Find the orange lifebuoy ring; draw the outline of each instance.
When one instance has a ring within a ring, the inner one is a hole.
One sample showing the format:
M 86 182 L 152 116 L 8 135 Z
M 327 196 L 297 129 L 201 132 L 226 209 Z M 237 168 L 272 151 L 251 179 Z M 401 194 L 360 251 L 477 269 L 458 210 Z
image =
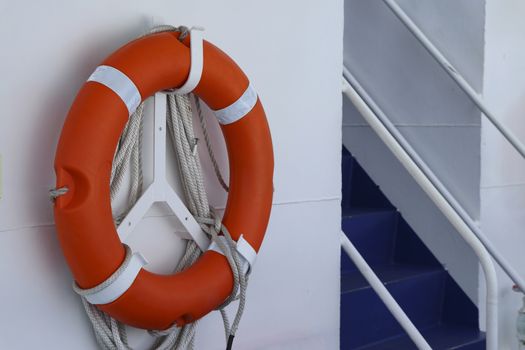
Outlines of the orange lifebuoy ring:
M 94 81 L 88 81 L 81 87 L 65 121 L 56 152 L 55 165 L 57 188 L 68 187 L 68 192 L 56 199 L 54 211 L 59 240 L 65 257 L 79 288 L 88 289 L 101 284 L 118 269 L 125 259 L 126 251 L 117 234 L 112 216 L 109 187 L 111 166 L 118 140 L 131 112 L 123 99 L 109 87 Z M 230 266 L 224 256 L 212 250 L 207 250 L 193 266 L 176 275 L 160 275 L 141 269 L 130 287 L 116 300 L 98 307 L 121 322 L 144 329 L 166 329 L 175 323 L 180 326 L 200 318 L 221 304 L 232 292 L 233 278 Z M 255 96 L 254 104 L 247 113 L 239 119 L 221 126 L 228 150 L 230 173 L 229 193 L 223 223 L 236 241 L 242 236 L 257 252 L 260 248 L 269 219 L 273 190 L 273 152 L 269 129 L 261 101 Z M 158 91 L 181 86 L 190 73 L 190 37 L 180 41 L 177 32 L 161 32 L 132 41 L 109 56 L 101 65 L 118 71 L 135 85 L 142 101 Z M 237 65 L 223 52 L 208 42 L 203 42 L 204 63 L 201 78 L 194 91 L 212 110 L 225 111 L 250 90 L 249 80 Z

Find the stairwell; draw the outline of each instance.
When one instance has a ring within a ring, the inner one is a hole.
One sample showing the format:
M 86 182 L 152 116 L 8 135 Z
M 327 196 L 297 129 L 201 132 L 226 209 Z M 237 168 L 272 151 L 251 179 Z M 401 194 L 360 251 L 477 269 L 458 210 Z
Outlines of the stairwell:
M 478 309 L 451 277 L 409 226 L 398 211 L 388 200 L 347 150 L 343 147 L 342 162 L 342 229 L 371 267 L 425 338 L 434 349 L 480 350 L 485 348 L 484 334 L 478 330 Z M 394 350 L 417 349 L 409 338 L 346 254 L 342 252 L 341 263 L 341 328 L 340 337 L 341 349 Z

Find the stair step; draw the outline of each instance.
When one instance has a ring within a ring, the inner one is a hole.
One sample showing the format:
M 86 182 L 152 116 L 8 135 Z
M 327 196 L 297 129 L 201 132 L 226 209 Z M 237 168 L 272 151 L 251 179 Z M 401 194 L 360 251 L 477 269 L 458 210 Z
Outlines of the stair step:
M 472 327 L 452 325 L 441 325 L 421 331 L 423 336 L 427 341 L 433 350 L 480 350 L 485 349 L 485 334 L 477 330 L 477 327 Z M 385 340 L 374 344 L 356 348 L 356 350 L 413 350 L 418 350 L 407 334 L 401 336 Z M 349 350 L 350 348 L 342 348 L 342 350 Z
M 341 349 L 351 349 L 403 334 L 403 330 L 377 295 L 357 272 L 348 273 L 342 276 L 341 285 L 343 289 L 341 296 Z M 417 327 L 426 328 L 439 324 L 442 316 L 443 298 L 447 273 L 441 268 L 432 267 L 387 265 L 372 267 L 404 311 Z
M 485 345 L 484 334 L 478 330 L 478 310 L 474 304 L 445 270 L 413 230 L 382 193 L 380 188 L 376 185 L 347 150 L 343 148 L 342 170 L 343 174 L 342 229 L 375 272 L 410 319 L 423 334 L 433 349 L 450 349 L 473 350 L 483 349 Z M 400 350 L 416 348 L 401 327 L 344 252 L 341 259 L 341 349 L 346 350 L 355 349 Z
M 392 261 L 398 214 L 395 210 L 362 210 L 347 210 L 342 221 L 342 229 L 368 263 L 376 265 L 387 264 Z M 341 257 L 341 268 L 342 272 L 355 271 L 356 267 L 344 252 Z
M 343 146 L 342 159 L 342 203 L 341 203 L 343 210 L 350 207 L 351 203 L 350 202 L 352 185 L 352 178 L 354 159 L 347 150 Z
M 398 264 L 388 264 L 390 265 L 374 266 L 372 268 L 381 281 L 388 287 L 391 284 L 422 275 L 438 273 L 443 271 L 443 269 L 439 267 Z M 371 288 L 371 287 L 363 276 L 359 271 L 351 272 L 342 274 L 341 279 L 341 293 L 346 293 L 361 289 Z
M 362 208 L 374 208 L 393 209 L 394 207 L 385 196 L 381 190 L 366 173 L 359 163 L 354 159 L 351 164 L 350 184 L 348 193 L 343 193 L 343 197 L 346 195 L 348 199 L 347 204 L 348 202 L 349 207 Z M 348 181 L 346 178 L 342 181 Z
M 342 215 L 343 219 L 346 218 L 350 218 L 356 216 L 365 215 L 369 215 L 385 213 L 395 213 L 398 211 L 394 208 L 383 208 L 363 207 L 350 207 L 346 208 L 342 208 Z
M 442 266 L 431 252 L 412 229 L 400 215 L 399 216 L 396 238 L 396 242 L 394 250 L 394 255 L 393 260 L 398 263 L 415 264 L 427 265 Z

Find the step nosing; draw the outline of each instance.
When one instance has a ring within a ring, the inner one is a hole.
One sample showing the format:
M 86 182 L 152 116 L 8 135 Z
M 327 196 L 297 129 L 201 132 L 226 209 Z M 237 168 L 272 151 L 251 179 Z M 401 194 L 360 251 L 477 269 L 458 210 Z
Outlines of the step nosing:
M 402 338 L 407 336 L 407 335 L 403 333 L 400 333 L 395 335 L 372 342 L 362 345 L 354 349 L 357 350 L 365 350 L 370 347 L 382 344 L 382 343 L 386 343 L 390 341 Z
M 402 332 L 382 339 L 358 346 L 355 350 L 366 350 L 366 349 L 400 339 L 411 339 L 406 333 Z M 474 344 L 485 341 L 484 333 L 480 332 L 477 328 L 472 328 L 481 333 L 476 336 L 462 340 L 459 340 L 459 343 L 455 344 L 448 345 L 445 350 L 458 350 L 465 346 Z M 427 331 L 437 330 L 441 327 L 437 324 L 420 328 L 419 326 L 418 329 L 423 335 L 424 339 L 428 341 L 429 336 L 423 334 Z
M 470 340 L 465 341 L 467 342 L 463 342 L 460 344 L 454 345 L 451 347 L 446 350 L 457 350 L 461 348 L 462 347 L 474 344 L 485 341 L 485 337 L 481 336 L 478 335 L 478 336 Z
M 373 215 L 388 214 L 392 214 L 397 212 L 398 211 L 394 208 L 371 208 L 368 210 L 358 211 L 350 213 L 343 213 L 342 215 L 342 219 L 349 219 L 357 217 Z
M 398 283 L 402 283 L 407 281 L 427 275 L 440 274 L 446 271 L 442 268 L 436 267 L 436 268 L 423 271 L 404 277 L 390 280 L 386 281 L 381 280 L 384 286 L 389 286 Z M 349 293 L 366 289 L 372 289 L 372 287 L 367 281 L 367 285 L 365 285 L 353 288 L 347 290 L 341 291 L 341 295 Z

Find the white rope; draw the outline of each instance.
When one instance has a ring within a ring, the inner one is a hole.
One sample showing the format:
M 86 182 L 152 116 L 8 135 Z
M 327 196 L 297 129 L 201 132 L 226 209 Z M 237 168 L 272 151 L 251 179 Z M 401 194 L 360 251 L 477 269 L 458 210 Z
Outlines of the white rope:
M 209 137 L 208 131 L 206 126 L 206 122 L 203 114 L 201 106 L 200 101 L 195 95 L 193 95 L 195 104 L 197 111 L 198 117 L 201 127 L 208 152 L 211 161 L 217 178 L 220 184 L 225 191 L 229 193 L 229 188 L 225 181 L 223 176 L 221 173 L 213 151 Z
M 182 95 L 168 94 L 168 114 L 167 121 L 169 133 L 173 135 L 172 139 L 174 148 L 177 155 L 179 172 L 180 171 L 188 208 L 196 218 L 203 228 L 219 246 L 227 259 L 232 269 L 234 280 L 233 292 L 218 309 L 223 309 L 233 301 L 237 299 L 237 294 L 239 290 L 239 307 L 231 328 L 225 312 L 221 311 L 223 318 L 227 341 L 231 343 L 239 324 L 244 308 L 247 283 L 247 277 L 244 273 L 242 260 L 235 248 L 235 243 L 228 231 L 221 223 L 220 219 L 210 208 L 208 202 L 203 180 L 199 157 L 197 150 L 198 140 L 194 135 L 192 121 L 192 114 L 190 101 L 188 95 Z M 194 241 L 190 241 L 188 245 L 193 245 L 191 251 L 196 255 L 185 255 L 181 261 L 183 264 L 187 258 L 188 265 L 183 267 L 183 269 L 192 264 L 202 253 Z M 220 231 L 224 234 L 228 245 L 216 238 Z
M 49 196 L 51 201 L 54 202 L 58 197 L 67 193 L 69 189 L 67 188 L 69 187 L 63 187 L 61 188 L 54 188 L 49 190 Z
M 200 224 L 202 228 L 217 244 L 226 258 L 232 270 L 234 281 L 232 293 L 218 308 L 223 319 L 227 344 L 227 349 L 231 349 L 232 343 L 244 310 L 248 277 L 243 270 L 243 262 L 236 249 L 236 243 L 226 228 L 221 223 L 219 216 L 210 209 L 204 184 L 199 156 L 197 152 L 198 139 L 194 136 L 191 105 L 188 95 L 177 95 L 167 90 L 167 123 L 176 156 L 188 209 Z M 143 102 L 131 116 L 120 137 L 112 166 L 110 185 L 111 200 L 113 201 L 122 185 L 127 169 L 130 168 L 130 180 L 129 193 L 125 210 L 119 214 L 114 213 L 115 222 L 117 226 L 141 196 L 143 182 L 141 149 L 143 126 L 143 115 L 144 105 Z M 126 257 L 122 266 L 100 285 L 88 290 L 82 290 L 75 283 L 74 288 L 81 297 L 86 312 L 92 324 L 97 342 L 102 350 L 131 350 L 128 343 L 125 325 L 114 319 L 87 301 L 83 295 L 102 288 L 118 277 L 130 260 L 131 250 L 126 247 Z M 157 338 L 151 349 L 166 350 L 193 349 L 197 321 L 179 328 L 175 325 L 164 331 L 150 330 L 149 334 Z M 195 96 L 195 102 L 208 152 L 218 179 L 222 187 L 227 191 L 228 187 L 221 174 L 212 150 L 199 100 Z M 194 241 L 188 241 L 184 254 L 173 272 L 177 273 L 191 266 L 203 253 Z M 181 31 L 180 41 L 188 34 L 188 29 L 184 27 L 161 26 L 151 29 L 150 34 L 165 31 Z M 231 326 L 224 308 L 235 300 L 239 300 L 238 310 Z M 50 196 L 53 200 L 67 192 L 68 188 L 51 189 Z M 226 242 L 216 237 L 222 232 Z

